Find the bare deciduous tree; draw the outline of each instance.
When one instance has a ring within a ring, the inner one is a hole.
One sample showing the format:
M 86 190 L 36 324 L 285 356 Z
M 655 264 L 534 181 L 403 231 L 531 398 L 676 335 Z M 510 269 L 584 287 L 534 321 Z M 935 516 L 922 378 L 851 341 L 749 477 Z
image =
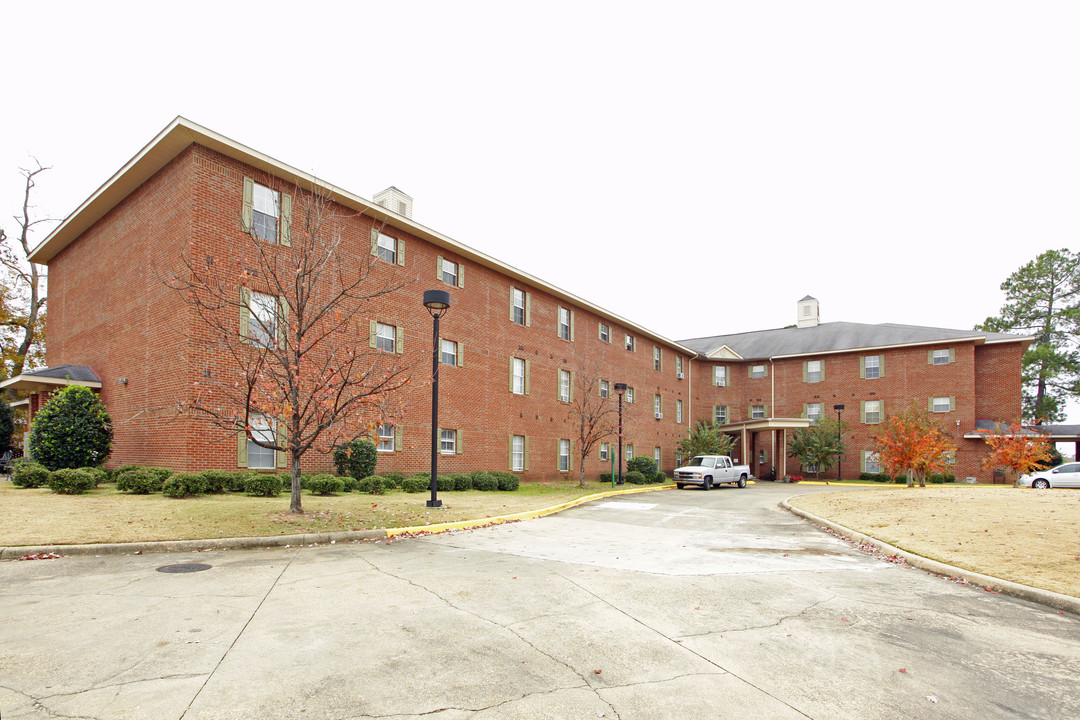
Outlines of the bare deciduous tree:
M 43 274 L 35 264 L 28 261 L 31 233 L 34 227 L 42 223 L 52 222 L 50 218 L 31 218 L 33 207 L 31 199 L 37 175 L 52 168 L 42 166 L 35 158 L 36 169 L 19 169 L 25 180 L 24 196 L 20 215 L 13 216 L 19 227 L 18 236 L 12 239 L 0 228 L 0 261 L 6 275 L 0 312 L 0 321 L 4 327 L 2 351 L 3 371 L 8 378 L 21 374 L 26 366 L 35 367 L 44 364 L 45 307 L 46 299 Z M 18 247 L 12 249 L 11 241 Z
M 204 349 L 207 365 L 181 410 L 243 435 L 256 446 L 288 455 L 291 467 L 291 512 L 303 513 L 300 492 L 301 461 L 308 451 L 328 452 L 337 444 L 372 434 L 377 425 L 396 413 L 392 396 L 409 382 L 409 369 L 400 352 L 380 350 L 359 319 L 370 316 L 373 301 L 401 289 L 408 283 L 397 267 L 365 252 L 345 249 L 345 230 L 358 216 L 344 213 L 317 191 L 294 188 L 293 195 L 279 194 L 281 209 L 278 219 L 246 210 L 242 222 L 248 240 L 224 258 L 207 257 L 192 246 L 182 259 L 182 271 L 168 280 L 170 286 L 183 294 L 198 320 L 190 339 Z
M 574 386 L 577 394 L 571 396 L 567 419 L 575 426 L 577 448 L 575 453 L 579 471 L 579 487 L 585 487 L 585 462 L 599 443 L 617 432 L 618 413 L 616 403 L 611 397 L 610 385 L 601 394 L 601 366 L 597 363 L 590 363 L 584 358 L 580 358 L 576 368 Z

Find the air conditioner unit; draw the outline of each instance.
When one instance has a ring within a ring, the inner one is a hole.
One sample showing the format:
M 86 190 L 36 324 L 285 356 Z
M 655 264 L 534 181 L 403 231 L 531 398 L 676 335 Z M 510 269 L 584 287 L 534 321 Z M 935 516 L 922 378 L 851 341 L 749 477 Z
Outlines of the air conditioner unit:
M 663 419 L 663 414 L 658 412 L 656 413 L 654 413 L 656 419 Z
M 678 372 L 677 375 L 677 379 L 681 379 L 680 380 L 684 379 L 684 373 L 680 372 Z

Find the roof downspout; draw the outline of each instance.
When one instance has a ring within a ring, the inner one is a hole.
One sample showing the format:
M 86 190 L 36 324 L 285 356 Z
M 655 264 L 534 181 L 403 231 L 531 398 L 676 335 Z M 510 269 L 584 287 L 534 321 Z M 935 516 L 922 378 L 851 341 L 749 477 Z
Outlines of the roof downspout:
M 776 417 L 775 398 L 775 367 L 773 358 L 769 358 L 770 366 L 770 408 L 771 413 L 767 416 L 771 418 Z

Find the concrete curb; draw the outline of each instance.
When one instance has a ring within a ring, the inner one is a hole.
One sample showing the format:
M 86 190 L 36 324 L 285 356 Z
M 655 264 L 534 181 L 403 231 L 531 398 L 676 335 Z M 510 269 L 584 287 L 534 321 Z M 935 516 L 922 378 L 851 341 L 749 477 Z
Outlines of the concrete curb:
M 977 587 L 983 587 L 1007 595 L 1076 614 L 1080 614 L 1080 598 L 1070 596 L 1024 585 L 956 567 L 915 554 L 793 506 L 788 501 L 797 496 L 792 496 L 781 502 L 781 506 L 788 511 L 811 522 L 830 529 L 835 533 L 859 543 L 872 546 L 885 553 L 903 558 L 909 565 L 940 576 L 960 578 Z
M 612 496 L 671 489 L 675 489 L 675 485 L 661 485 L 609 491 L 597 493 L 545 508 L 502 516 L 413 527 L 280 536 L 121 543 L 0 547 L 0 560 L 16 560 L 24 557 L 42 555 L 80 556 L 118 554 L 134 554 L 246 549 L 293 546 L 297 547 L 342 542 L 384 539 L 405 535 L 433 534 L 456 529 L 465 529 L 545 516 L 594 500 Z

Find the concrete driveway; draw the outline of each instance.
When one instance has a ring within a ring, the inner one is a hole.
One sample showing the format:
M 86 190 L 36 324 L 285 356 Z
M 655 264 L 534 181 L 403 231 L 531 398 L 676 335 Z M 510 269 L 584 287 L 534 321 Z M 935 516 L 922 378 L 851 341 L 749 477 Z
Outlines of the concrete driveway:
M 539 520 L 417 539 L 293 549 L 71 558 L 0 564 L 0 717 L 15 718 L 441 718 L 1018 718 L 1080 717 L 1080 696 L 1073 689 L 1080 658 L 1080 619 L 866 556 L 776 507 L 782 497 L 830 489 L 766 485 L 737 489 L 665 491 L 604 500 Z M 209 563 L 211 570 L 176 574 L 156 570 L 176 563 Z

